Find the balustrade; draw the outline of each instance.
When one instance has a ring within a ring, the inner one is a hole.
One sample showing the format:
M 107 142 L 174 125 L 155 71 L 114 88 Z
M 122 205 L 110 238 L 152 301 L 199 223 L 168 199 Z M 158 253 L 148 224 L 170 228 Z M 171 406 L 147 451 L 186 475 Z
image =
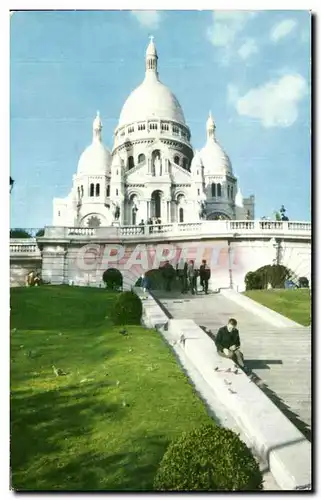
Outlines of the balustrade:
M 82 239 L 87 241 L 88 239 L 97 240 L 97 239 L 104 240 L 119 238 L 123 240 L 137 239 L 141 238 L 145 240 L 155 240 L 160 233 L 173 238 L 179 235 L 182 237 L 195 235 L 196 239 L 199 235 L 210 237 L 220 236 L 221 237 L 247 236 L 251 234 L 256 237 L 263 235 L 267 237 L 278 237 L 282 236 L 301 237 L 311 237 L 311 222 L 289 221 L 268 221 L 264 220 L 254 221 L 228 221 L 205 221 L 185 223 L 173 223 L 156 225 L 134 226 L 115 226 L 94 228 L 72 227 L 46 227 L 45 232 L 44 239 L 55 240 Z M 20 254 L 29 255 L 42 255 L 36 242 L 42 240 L 42 238 L 33 238 L 27 239 L 25 238 L 10 239 L 10 255 Z

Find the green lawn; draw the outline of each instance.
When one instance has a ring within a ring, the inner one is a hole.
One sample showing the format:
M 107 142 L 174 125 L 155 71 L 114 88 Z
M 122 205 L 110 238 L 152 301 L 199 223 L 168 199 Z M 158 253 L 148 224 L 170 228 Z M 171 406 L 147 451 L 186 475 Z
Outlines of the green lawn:
M 288 290 L 254 290 L 243 293 L 250 298 L 275 311 L 287 317 L 296 322 L 306 326 L 310 325 L 311 321 L 311 301 L 309 289 L 292 289 Z
M 12 487 L 16 490 L 150 490 L 157 467 L 169 442 L 183 432 L 210 420 L 205 408 L 179 367 L 172 353 L 157 332 L 137 326 L 128 326 L 129 337 L 121 336 L 119 327 L 112 327 L 108 317 L 108 310 L 113 307 L 114 295 L 100 289 L 43 286 L 38 288 L 11 288 L 11 457 Z M 54 375 L 52 365 L 65 370 L 68 375 L 58 377 Z

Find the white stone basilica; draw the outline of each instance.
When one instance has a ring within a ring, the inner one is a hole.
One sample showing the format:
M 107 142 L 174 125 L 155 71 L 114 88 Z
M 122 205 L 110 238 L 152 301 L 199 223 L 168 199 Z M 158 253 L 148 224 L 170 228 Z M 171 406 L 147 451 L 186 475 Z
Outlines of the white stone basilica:
M 177 222 L 193 222 L 202 219 L 254 219 L 254 195 L 243 199 L 229 158 L 217 141 L 214 122 L 211 113 L 206 124 L 207 141 L 201 151 L 194 151 L 191 144 L 191 132 L 185 121 L 182 108 L 173 93 L 160 81 L 158 73 L 158 56 L 152 37 L 146 52 L 146 68 L 144 81 L 130 94 L 121 111 L 119 122 L 114 134 L 114 145 L 111 153 L 102 142 L 102 122 L 98 112 L 93 124 L 93 142 L 82 154 L 79 160 L 77 174 L 73 176 L 73 184 L 70 194 L 64 199 L 54 198 L 53 226 L 89 227 L 108 226 L 115 224 L 135 225 L 154 217 L 160 218 L 162 224 Z

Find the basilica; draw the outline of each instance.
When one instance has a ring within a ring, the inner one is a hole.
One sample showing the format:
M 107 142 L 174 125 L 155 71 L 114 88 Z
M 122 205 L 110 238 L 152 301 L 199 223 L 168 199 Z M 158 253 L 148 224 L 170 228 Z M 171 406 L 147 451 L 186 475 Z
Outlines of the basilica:
M 90 227 L 121 225 L 134 225 L 156 218 L 163 224 L 222 219 L 254 220 L 254 196 L 243 198 L 229 158 L 217 140 L 215 123 L 210 113 L 206 123 L 206 144 L 200 151 L 194 150 L 191 143 L 191 132 L 185 120 L 183 110 L 171 90 L 160 81 L 158 70 L 158 55 L 152 36 L 145 56 L 145 76 L 143 82 L 130 94 L 121 111 L 118 125 L 114 133 L 114 142 L 112 152 L 103 143 L 102 131 L 103 125 L 99 112 L 93 121 L 92 142 L 80 156 L 77 172 L 74 176 L 71 190 L 67 198 L 55 198 L 53 204 L 53 226 Z

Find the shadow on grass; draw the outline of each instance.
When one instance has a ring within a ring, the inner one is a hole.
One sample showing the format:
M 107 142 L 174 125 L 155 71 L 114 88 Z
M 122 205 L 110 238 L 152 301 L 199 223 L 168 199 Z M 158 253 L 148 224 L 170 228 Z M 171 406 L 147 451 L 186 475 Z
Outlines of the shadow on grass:
M 112 452 L 116 449 L 123 450 L 113 442 L 109 447 L 109 440 L 114 441 L 116 436 L 96 435 L 92 434 L 95 419 L 102 419 L 108 433 L 108 423 L 112 424 L 126 418 L 127 410 L 119 403 L 105 403 L 94 399 L 95 392 L 102 385 L 91 383 L 84 388 L 75 385 L 36 394 L 29 391 L 17 391 L 12 394 L 11 415 L 11 456 L 12 488 L 16 491 L 151 491 L 157 468 L 169 442 L 164 436 L 140 435 L 124 443 L 124 452 Z M 102 442 L 101 452 L 97 446 L 97 439 Z
M 133 439 L 130 443 L 130 448 L 127 452 L 110 453 L 107 446 L 105 453 L 85 452 L 69 459 L 59 470 L 52 466 L 48 468 L 39 478 L 35 477 L 35 480 L 41 479 L 42 483 L 46 485 L 53 485 L 53 489 L 46 487 L 42 491 L 62 490 L 78 492 L 85 491 L 101 492 L 106 491 L 130 491 L 134 492 L 143 491 L 147 492 L 153 490 L 153 482 L 160 462 L 169 444 L 168 440 L 162 436 L 141 436 L 137 439 Z

